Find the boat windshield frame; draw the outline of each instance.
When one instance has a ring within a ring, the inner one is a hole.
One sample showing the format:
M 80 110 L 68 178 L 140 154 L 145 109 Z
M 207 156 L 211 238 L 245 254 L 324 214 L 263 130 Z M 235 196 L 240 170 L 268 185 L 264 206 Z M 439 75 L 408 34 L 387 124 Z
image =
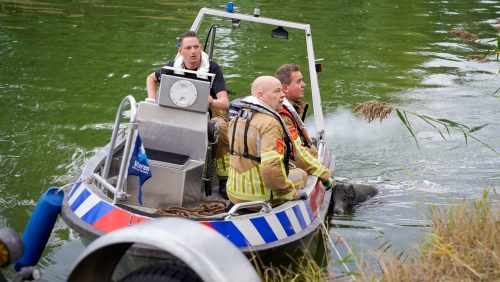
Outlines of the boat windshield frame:
M 308 65 L 313 106 L 314 124 L 318 140 L 321 140 L 324 132 L 324 120 L 321 103 L 321 99 L 316 70 L 316 62 L 314 54 L 312 38 L 310 25 L 302 23 L 280 20 L 245 14 L 233 13 L 207 8 L 201 8 L 190 29 L 191 31 L 198 32 L 198 31 L 205 16 L 212 16 L 256 23 L 302 30 L 305 32 Z M 322 160 L 321 154 L 318 159 Z

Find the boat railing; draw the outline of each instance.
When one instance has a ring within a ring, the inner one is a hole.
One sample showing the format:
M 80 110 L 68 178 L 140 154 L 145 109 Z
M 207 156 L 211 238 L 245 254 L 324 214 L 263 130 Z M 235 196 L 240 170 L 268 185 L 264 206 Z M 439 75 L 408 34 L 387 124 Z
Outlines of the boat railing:
M 124 179 L 125 179 L 128 166 L 128 162 L 132 145 L 133 139 L 137 130 L 138 126 L 136 119 L 137 104 L 135 98 L 128 94 L 121 102 L 118 110 L 116 116 L 108 152 L 102 172 L 102 174 L 94 173 L 93 178 L 110 192 L 114 194 L 113 203 L 117 203 L 117 200 L 125 199 L 127 195 L 126 191 L 124 191 Z M 128 133 L 118 175 L 116 186 L 115 186 L 108 181 L 108 177 L 110 168 L 114 153 L 116 141 L 117 137 L 118 137 L 121 121 L 125 108 L 130 103 L 130 121 L 128 125 Z
M 269 203 L 262 201 L 254 201 L 252 202 L 245 202 L 236 204 L 230 209 L 225 218 L 226 220 L 229 219 L 234 216 L 238 215 L 237 211 L 241 209 L 244 209 L 261 208 L 261 212 L 268 213 L 272 211 L 272 207 Z
M 321 132 L 324 128 L 324 119 L 322 109 L 320 92 L 316 70 L 316 61 L 314 53 L 311 29 L 310 25 L 308 24 L 268 18 L 260 16 L 236 13 L 207 8 L 201 8 L 198 14 L 190 29 L 191 30 L 197 32 L 200 27 L 205 16 L 211 16 L 230 19 L 237 21 L 243 21 L 294 29 L 303 30 L 305 35 L 308 65 L 309 71 L 310 85 L 312 96 L 315 125 L 316 132 Z

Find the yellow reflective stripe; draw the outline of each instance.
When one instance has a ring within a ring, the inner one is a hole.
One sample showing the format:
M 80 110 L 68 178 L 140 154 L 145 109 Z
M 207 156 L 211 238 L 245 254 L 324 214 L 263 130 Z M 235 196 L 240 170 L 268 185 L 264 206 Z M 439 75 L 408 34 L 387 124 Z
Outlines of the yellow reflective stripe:
M 242 194 L 232 191 L 229 191 L 228 189 L 227 193 L 232 197 L 243 201 L 269 201 L 269 196 L 258 195 L 254 195 Z
M 304 148 L 300 142 L 294 142 L 295 144 L 296 150 L 304 161 L 305 161 L 316 169 L 312 174 L 312 175 L 316 176 L 320 176 L 325 170 L 325 167 L 313 156 Z
M 227 177 L 228 175 L 229 164 L 230 158 L 230 153 L 227 153 L 221 158 L 215 160 L 214 165 L 215 163 L 216 172 L 217 176 L 222 177 Z
M 243 182 L 242 184 L 243 179 L 241 179 L 241 174 L 237 173 L 236 176 L 238 180 L 236 183 L 238 183 L 238 186 L 236 190 L 237 191 L 241 193 L 242 193 L 246 192 L 243 189 Z
M 258 183 L 259 190 L 261 194 L 266 194 L 266 188 L 263 181 L 262 180 L 260 172 L 260 167 L 258 166 L 255 167 L 255 171 L 254 173 L 256 181 L 255 183 Z M 269 194 L 270 196 L 270 191 Z
M 274 195 L 275 197 L 273 198 L 278 199 L 293 200 L 293 195 L 295 194 L 295 190 L 293 188 L 290 192 L 284 195 Z
M 251 169 L 243 173 L 237 173 L 231 166 L 229 170 L 229 175 L 227 187 L 227 193 L 232 197 L 236 198 L 240 200 L 249 201 L 255 201 L 259 200 L 268 201 L 270 198 L 270 190 L 265 187 L 262 182 L 259 171 L 258 167 L 254 167 Z
M 252 189 L 252 194 L 257 194 L 257 191 L 260 191 L 261 194 L 265 194 L 259 189 L 260 187 L 260 183 L 258 166 L 250 170 L 248 176 Z
M 283 155 L 278 153 L 279 152 L 273 151 L 267 151 L 261 155 L 261 162 L 267 161 L 276 158 L 283 158 Z
M 319 168 L 317 168 L 317 170 L 312 173 L 312 175 L 320 177 L 319 176 L 322 174 L 326 171 L 326 168 L 323 166 Z
M 236 183 L 235 176 L 235 170 L 231 167 L 230 166 L 228 176 L 228 180 L 226 184 L 227 190 L 231 190 L 234 189 Z
M 229 171 L 228 170 L 230 159 L 230 154 L 229 152 L 225 154 L 223 158 L 224 162 L 223 160 L 223 168 L 225 171 Z
M 252 194 L 249 188 L 248 182 L 249 182 L 247 177 L 244 173 L 243 175 L 240 175 L 241 179 L 242 190 L 244 194 L 248 194 L 252 195 Z

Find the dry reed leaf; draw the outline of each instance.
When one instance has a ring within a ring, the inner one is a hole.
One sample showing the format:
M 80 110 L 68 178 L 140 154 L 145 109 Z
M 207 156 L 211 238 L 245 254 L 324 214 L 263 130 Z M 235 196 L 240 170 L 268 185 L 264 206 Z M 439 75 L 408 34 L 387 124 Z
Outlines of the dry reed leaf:
M 456 28 L 454 28 L 449 31 L 449 32 L 454 35 L 462 38 L 463 42 L 466 43 L 476 43 L 476 42 L 478 39 L 478 37 L 474 34 L 464 30 Z
M 382 103 L 375 101 L 369 101 L 364 103 L 363 103 L 356 106 L 352 109 L 353 112 L 357 112 L 363 114 L 366 120 L 367 118 L 368 122 L 370 122 L 377 118 L 379 118 L 381 122 L 384 119 L 392 112 L 392 108 L 386 106 Z
M 478 55 L 472 54 L 467 57 L 468 60 L 471 60 L 481 62 L 488 62 L 489 60 L 488 56 L 486 55 Z

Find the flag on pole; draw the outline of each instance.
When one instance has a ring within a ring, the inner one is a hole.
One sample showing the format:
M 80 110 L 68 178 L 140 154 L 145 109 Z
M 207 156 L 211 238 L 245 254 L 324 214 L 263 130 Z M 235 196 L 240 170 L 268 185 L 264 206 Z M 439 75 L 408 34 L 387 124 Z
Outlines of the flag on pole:
M 139 181 L 138 192 L 138 201 L 142 206 L 142 186 L 145 181 L 149 179 L 152 175 L 148 162 L 148 159 L 141 138 L 137 133 L 134 149 L 132 154 L 130 160 L 128 171 L 128 175 L 133 175 L 138 176 Z

